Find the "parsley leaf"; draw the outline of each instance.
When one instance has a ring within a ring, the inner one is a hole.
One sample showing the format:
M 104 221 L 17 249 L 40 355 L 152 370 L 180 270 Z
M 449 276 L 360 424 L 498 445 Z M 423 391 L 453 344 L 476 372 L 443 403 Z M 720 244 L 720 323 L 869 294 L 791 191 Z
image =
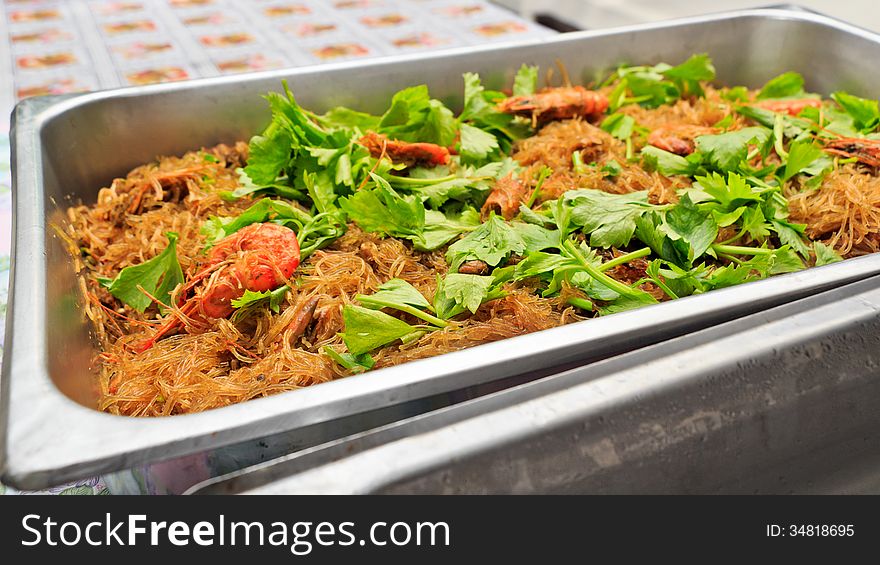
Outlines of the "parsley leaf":
M 341 353 L 329 346 L 324 346 L 321 351 L 341 366 L 355 373 L 360 373 L 372 369 L 375 364 L 375 360 L 367 353 L 356 355 L 347 352 Z
M 286 168 L 291 158 L 291 147 L 293 143 L 293 135 L 281 125 L 277 117 L 263 134 L 252 137 L 249 144 L 249 152 L 248 163 L 244 170 L 250 179 L 260 187 L 274 183 L 280 172 Z
M 762 88 L 757 96 L 758 100 L 794 97 L 804 94 L 804 79 L 799 73 L 793 72 L 786 72 L 768 81 Z
M 607 132 L 617 139 L 624 141 L 632 136 L 635 125 L 635 121 L 632 117 L 625 114 L 618 113 L 614 113 L 605 118 L 600 125 L 601 129 Z
M 816 258 L 815 265 L 818 266 L 826 265 L 841 261 L 844 259 L 834 251 L 832 247 L 826 245 L 818 241 L 813 242 L 813 248 Z
M 861 98 L 842 91 L 832 93 L 831 98 L 841 106 L 845 112 L 851 116 L 854 122 L 855 127 L 863 133 L 869 133 L 877 128 L 880 123 L 880 107 L 878 107 L 878 101 Z
M 815 175 L 820 173 L 827 168 L 831 166 L 832 162 L 823 151 L 816 146 L 811 141 L 806 140 L 802 141 L 796 141 L 791 144 L 788 151 L 789 155 L 783 172 L 782 181 L 785 182 L 797 174 L 802 172 Z
M 498 140 L 494 135 L 464 122 L 460 127 L 460 147 L 459 151 L 463 160 L 467 162 L 478 162 L 487 158 L 491 153 L 499 148 Z
M 695 54 L 683 63 L 659 72 L 665 76 L 670 78 L 691 81 L 710 81 L 715 79 L 716 73 L 711 60 L 707 54 Z
M 815 124 L 808 120 L 801 117 L 795 117 L 752 106 L 741 106 L 736 109 L 738 113 L 751 119 L 763 126 L 769 128 L 773 128 L 781 117 L 784 137 L 791 139 L 804 139 L 810 136 Z
M 628 89 L 634 100 L 647 107 L 653 107 L 672 102 L 686 95 L 702 96 L 703 92 L 699 81 L 710 81 L 715 79 L 715 70 L 709 57 L 705 54 L 699 54 L 691 57 L 683 63 L 674 67 L 664 63 L 649 67 L 644 66 L 620 67 L 615 74 L 621 80 L 610 97 L 612 111 L 627 101 L 625 94 Z
M 696 152 L 687 158 L 678 155 L 650 145 L 647 145 L 642 149 L 641 154 L 644 160 L 646 168 L 657 171 L 666 176 L 679 175 L 685 175 L 690 176 L 694 174 L 698 171 L 700 163 L 701 155 Z
M 349 218 L 366 231 L 401 237 L 420 237 L 425 224 L 425 209 L 418 197 L 411 195 L 403 196 L 397 193 L 385 179 L 371 172 L 372 178 L 376 186 L 373 190 L 360 190 L 351 196 L 340 198 L 339 203 Z
M 461 264 L 470 260 L 481 260 L 491 266 L 496 266 L 512 254 L 521 254 L 526 250 L 527 244 L 516 230 L 501 218 L 493 214 L 485 223 L 456 242 L 448 248 L 446 258 L 452 272 L 456 271 Z
M 678 204 L 665 212 L 666 235 L 674 240 L 680 240 L 687 244 L 686 256 L 688 264 L 692 264 L 694 260 L 702 256 L 714 241 L 718 233 L 718 228 L 711 214 L 700 210 L 697 206 L 692 203 L 689 197 L 686 193 L 681 198 Z
M 321 116 L 317 116 L 317 120 L 326 127 L 339 128 L 356 128 L 362 131 L 375 130 L 379 127 L 380 118 L 372 115 L 344 107 L 336 107 Z
M 647 191 L 642 191 L 619 195 L 591 189 L 567 191 L 562 197 L 566 206 L 571 207 L 570 216 L 572 224 L 582 227 L 584 232 L 590 235 L 590 245 L 594 247 L 626 247 L 635 232 L 635 219 L 649 208 Z
M 439 317 L 447 319 L 462 313 L 467 310 L 473 313 L 485 302 L 504 296 L 504 292 L 498 289 L 498 280 L 494 275 L 486 276 L 456 273 L 448 273 L 445 277 L 439 278 L 434 300 L 434 306 Z
M 495 137 L 500 152 L 506 153 L 510 150 L 512 142 L 530 135 L 532 131 L 526 120 L 519 119 L 509 114 L 498 111 L 496 103 L 505 97 L 503 93 L 496 91 L 488 91 L 483 87 L 479 76 L 474 73 L 465 73 L 463 77 L 464 81 L 464 107 L 458 119 L 460 124 L 469 124 Z M 519 88 L 526 89 L 531 79 L 526 77 L 527 72 L 521 69 L 517 76 L 523 78 L 518 78 Z M 535 67 L 534 73 L 538 72 Z
M 752 202 L 762 202 L 761 194 L 755 192 L 741 175 L 732 172 L 727 175 L 727 180 L 720 174 L 714 172 L 704 176 L 697 176 L 696 180 L 698 184 L 697 188 L 719 204 L 724 211 L 731 211 L 740 206 Z
M 178 261 L 176 244 L 179 236 L 173 232 L 166 232 L 169 243 L 165 250 L 153 258 L 140 264 L 123 268 L 115 279 L 99 279 L 100 284 L 106 288 L 115 297 L 141 313 L 145 311 L 152 301 L 141 289 L 153 296 L 163 304 L 168 304 L 170 300 L 170 294 L 173 289 L 184 281 L 184 276 Z
M 479 212 L 472 208 L 466 208 L 457 214 L 450 212 L 444 213 L 432 210 L 425 210 L 425 226 L 420 238 L 413 239 L 415 249 L 423 251 L 431 251 L 439 248 L 461 234 L 472 231 L 481 225 Z
M 283 285 L 275 290 L 256 292 L 247 289 L 241 297 L 231 301 L 231 305 L 236 309 L 233 314 L 232 321 L 236 323 L 245 318 L 257 309 L 268 305 L 271 310 L 276 313 L 280 312 L 280 307 L 290 289 L 288 285 Z
M 349 304 L 343 307 L 344 332 L 340 334 L 347 348 L 352 355 L 359 356 L 375 349 L 394 342 L 416 331 L 416 328 L 394 317 L 380 311 Z
M 280 305 L 289 289 L 285 284 L 278 289 L 271 291 L 265 291 L 257 292 L 246 289 L 242 296 L 231 301 L 232 306 L 239 309 L 248 307 L 261 306 L 268 303 L 272 311 L 278 313 L 280 310 Z
M 742 161 L 747 158 L 749 144 L 763 145 L 768 139 L 771 132 L 761 127 L 749 127 L 720 134 L 699 136 L 695 138 L 696 147 L 705 157 L 710 164 L 725 172 L 736 170 Z
M 391 279 L 380 286 L 378 291 L 371 295 L 358 294 L 355 298 L 366 307 L 373 309 L 392 308 L 416 317 L 438 327 L 444 327 L 449 324 L 427 312 L 434 311 L 432 307 L 416 288 L 405 281 L 398 279 Z
M 250 224 L 271 221 L 283 225 L 296 231 L 300 249 L 300 256 L 302 261 L 317 249 L 326 245 L 340 236 L 345 232 L 345 225 L 336 213 L 321 213 L 314 216 L 296 206 L 287 202 L 265 198 L 258 201 L 236 217 L 210 217 L 203 225 L 201 231 L 206 237 L 206 248 L 210 247 L 218 241 Z
M 561 255 L 546 253 L 541 251 L 537 251 L 528 254 L 526 258 L 515 266 L 514 276 L 514 280 L 521 280 L 527 278 L 544 275 L 558 269 L 564 265 L 571 263 L 571 260 Z
M 421 293 L 417 289 L 407 282 L 400 279 L 392 279 L 379 286 L 379 290 L 375 293 L 371 295 L 357 295 L 356 298 L 361 304 L 369 308 L 378 309 L 385 307 L 397 308 L 401 305 L 431 310 L 431 306 Z
M 518 71 L 514 79 L 513 92 L 513 96 L 525 96 L 534 94 L 537 88 L 538 74 L 538 67 L 523 64 Z

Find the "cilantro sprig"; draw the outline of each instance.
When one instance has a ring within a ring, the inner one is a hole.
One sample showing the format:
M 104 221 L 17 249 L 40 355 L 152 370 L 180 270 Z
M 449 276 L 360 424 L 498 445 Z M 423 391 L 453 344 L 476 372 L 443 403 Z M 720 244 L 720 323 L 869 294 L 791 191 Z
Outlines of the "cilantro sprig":
M 153 302 L 154 297 L 161 305 L 170 306 L 170 295 L 174 288 L 183 283 L 184 276 L 177 257 L 177 242 L 179 238 L 178 234 L 174 232 L 167 232 L 168 245 L 164 250 L 153 258 L 140 264 L 123 268 L 114 279 L 98 278 L 99 283 L 107 289 L 112 295 L 137 311 L 143 313 Z

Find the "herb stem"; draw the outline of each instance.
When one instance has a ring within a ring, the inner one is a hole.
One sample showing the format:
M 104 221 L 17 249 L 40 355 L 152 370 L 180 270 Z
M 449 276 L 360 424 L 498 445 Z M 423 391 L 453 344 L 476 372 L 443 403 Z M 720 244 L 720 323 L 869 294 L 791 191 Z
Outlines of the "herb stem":
M 408 304 L 388 303 L 381 300 L 373 300 L 371 296 L 359 295 L 355 298 L 364 305 L 372 305 L 393 308 L 402 312 L 410 314 L 418 318 L 435 326 L 443 328 L 449 326 L 448 322 L 425 312 Z
M 394 185 L 403 186 L 420 186 L 436 184 L 453 180 L 459 177 L 455 176 L 457 175 L 451 174 L 444 177 L 426 178 L 419 178 L 405 177 L 393 175 L 389 175 L 389 182 Z M 489 177 L 480 177 L 473 180 L 478 180 Z
M 292 289 L 289 285 L 286 284 L 270 292 L 270 303 L 274 302 L 284 297 L 284 295 Z
M 546 166 L 541 169 L 535 188 L 532 193 L 526 205 L 527 207 L 531 209 L 538 197 L 542 186 L 547 177 L 552 173 L 552 169 Z
M 785 150 L 783 145 L 784 141 L 784 119 L 782 114 L 776 114 L 774 123 L 773 132 L 775 138 L 774 147 L 777 154 L 784 160 L 788 160 L 788 152 Z
M 634 260 L 643 257 L 648 256 L 651 252 L 649 246 L 635 251 L 625 254 L 610 260 L 602 264 L 598 269 L 601 273 L 607 271 L 617 266 Z
M 400 338 L 401 343 L 406 344 L 414 341 L 420 338 L 426 334 L 426 330 L 418 330 L 407 334 Z
M 623 296 L 631 297 L 635 297 L 640 294 L 635 292 L 629 286 L 601 272 L 587 261 L 577 248 L 577 246 L 570 240 L 566 240 L 563 244 L 564 249 L 579 263 L 584 271 L 593 278 L 605 286 Z
M 745 233 L 745 229 L 741 229 L 737 234 L 730 238 L 722 242 L 721 245 L 726 245 L 741 238 Z
M 744 262 L 740 259 L 732 255 L 723 254 L 719 254 L 719 258 L 728 260 L 729 261 L 733 263 L 738 265 L 742 265 Z
M 650 281 L 660 288 L 666 294 L 673 299 L 678 299 L 679 297 L 666 283 L 660 280 L 659 275 L 658 278 L 650 278 Z
M 583 174 L 585 171 L 585 166 L 583 162 L 582 157 L 580 150 L 572 151 L 572 159 L 573 171 L 578 174 Z
M 710 247 L 717 253 L 722 254 L 745 255 L 769 255 L 774 253 L 774 250 L 765 248 L 760 248 L 719 244 L 714 244 Z
M 588 311 L 593 311 L 593 304 L 590 300 L 582 298 L 576 297 L 569 297 L 566 302 L 570 305 L 583 310 Z

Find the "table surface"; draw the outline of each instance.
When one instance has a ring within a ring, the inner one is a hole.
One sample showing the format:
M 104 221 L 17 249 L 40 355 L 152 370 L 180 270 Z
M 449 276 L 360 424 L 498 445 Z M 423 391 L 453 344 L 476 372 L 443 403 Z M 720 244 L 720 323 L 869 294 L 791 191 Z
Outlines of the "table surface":
M 230 0 L 143 0 L 139 1 L 49 0 L 6 0 L 0 3 L 0 214 L 0 355 L 2 351 L 11 247 L 11 175 L 8 119 L 15 101 L 32 95 L 73 93 L 127 86 L 316 64 L 333 61 L 455 47 L 547 35 L 552 32 L 482 0 L 258 0 L 244 3 Z M 45 491 L 56 494 L 107 494 L 107 488 L 95 478 Z M 8 487 L 0 484 L 0 494 L 25 494 Z

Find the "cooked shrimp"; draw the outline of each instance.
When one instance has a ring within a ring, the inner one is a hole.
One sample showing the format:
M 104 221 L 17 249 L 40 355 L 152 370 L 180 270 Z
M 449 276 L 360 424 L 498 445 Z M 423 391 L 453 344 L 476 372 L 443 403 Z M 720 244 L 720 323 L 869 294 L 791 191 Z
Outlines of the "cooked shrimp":
M 397 140 L 393 140 L 384 135 L 373 132 L 369 132 L 359 139 L 358 143 L 367 148 L 373 157 L 380 158 L 384 155 L 391 159 L 395 163 L 401 163 L 411 166 L 419 165 L 431 167 L 448 164 L 450 153 L 446 147 L 431 143 L 413 143 Z
M 669 152 L 684 156 L 688 155 L 694 152 L 695 148 L 695 138 L 699 136 L 713 134 L 717 132 L 717 128 L 688 124 L 674 124 L 661 126 L 650 133 L 647 139 L 648 144 L 652 145 Z
M 753 104 L 753 106 L 774 112 L 785 113 L 791 116 L 797 116 L 803 110 L 808 107 L 817 108 L 821 108 L 822 100 L 815 98 L 805 98 L 801 99 L 762 100 Z
M 296 234 L 288 228 L 270 223 L 261 223 L 247 226 L 221 240 L 211 249 L 209 260 L 202 269 L 184 285 L 182 291 L 175 294 L 182 297 L 178 307 L 169 320 L 159 328 L 153 336 L 138 346 L 138 351 L 149 349 L 155 342 L 183 324 L 182 317 L 192 320 L 227 318 L 233 311 L 232 300 L 239 298 L 248 290 L 258 292 L 272 290 L 284 284 L 293 274 L 300 262 L 300 251 Z
M 508 97 L 498 103 L 498 110 L 502 112 L 532 118 L 533 124 L 542 124 L 550 121 L 568 119 L 578 117 L 596 116 L 605 112 L 609 105 L 609 100 L 604 94 L 589 90 L 581 86 L 564 86 L 566 87 L 547 88 L 533 95 Z

